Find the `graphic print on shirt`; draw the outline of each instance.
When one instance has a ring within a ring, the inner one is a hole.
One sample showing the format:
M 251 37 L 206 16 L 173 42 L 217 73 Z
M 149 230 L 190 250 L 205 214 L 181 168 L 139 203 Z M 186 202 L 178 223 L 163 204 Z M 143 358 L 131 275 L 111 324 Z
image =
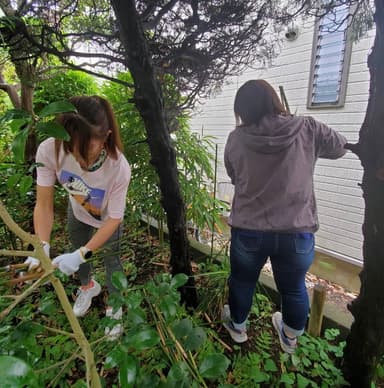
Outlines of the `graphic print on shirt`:
M 91 215 L 95 218 L 99 220 L 101 219 L 101 208 L 102 204 L 105 194 L 105 190 L 90 187 L 84 182 L 82 178 L 75 174 L 65 170 L 63 170 L 60 175 L 59 181 L 67 192 Z

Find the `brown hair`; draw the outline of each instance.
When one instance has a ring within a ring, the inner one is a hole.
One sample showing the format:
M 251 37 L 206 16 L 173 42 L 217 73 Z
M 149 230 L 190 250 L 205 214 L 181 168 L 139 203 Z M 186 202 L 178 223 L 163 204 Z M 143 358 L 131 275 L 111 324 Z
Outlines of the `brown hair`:
M 108 155 L 114 159 L 118 158 L 118 150 L 122 151 L 123 149 L 118 125 L 110 103 L 104 98 L 97 96 L 73 96 L 68 101 L 78 110 L 75 112 L 61 114 L 58 118 L 58 122 L 64 127 L 71 137 L 69 141 L 56 140 L 56 159 L 58 159 L 59 151 L 62 143 L 65 153 L 73 152 L 75 144 L 80 155 L 86 162 L 88 154 L 87 151 L 89 146 L 90 140 L 95 138 L 105 140 L 105 148 Z
M 254 124 L 259 124 L 260 120 L 265 116 L 283 114 L 284 116 L 287 112 L 274 89 L 267 81 L 261 79 L 257 80 L 250 80 L 241 86 L 237 92 L 234 103 L 234 111 L 237 125 L 243 125 L 248 126 Z

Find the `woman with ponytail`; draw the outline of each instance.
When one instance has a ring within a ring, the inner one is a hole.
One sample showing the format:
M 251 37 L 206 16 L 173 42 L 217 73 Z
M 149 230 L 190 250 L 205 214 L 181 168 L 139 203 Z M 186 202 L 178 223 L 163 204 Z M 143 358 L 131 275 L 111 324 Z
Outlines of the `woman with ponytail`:
M 49 256 L 50 239 L 54 220 L 54 187 L 56 180 L 63 186 L 69 195 L 68 212 L 68 231 L 73 251 L 56 257 L 53 262 L 64 274 L 71 275 L 77 272 L 80 284 L 77 298 L 73 307 L 74 314 L 79 317 L 84 316 L 90 307 L 93 298 L 101 292 L 101 286 L 92 276 L 92 264 L 87 261 L 96 250 L 102 250 L 106 272 L 106 282 L 109 293 L 116 292 L 111 280 L 112 274 L 117 271 L 124 272 L 118 253 L 127 192 L 131 174 L 130 166 L 122 152 L 122 145 L 118 126 L 110 104 L 107 100 L 97 96 L 76 96 L 69 100 L 76 109 L 76 113 L 64 113 L 58 119 L 70 136 L 70 141 L 65 141 L 49 138 L 39 145 L 35 161 L 39 164 L 37 172 L 36 202 L 34 212 L 34 228 L 44 245 L 46 252 Z M 121 334 L 122 325 L 116 322 L 112 329 L 107 328 L 105 333 L 114 339 Z M 113 319 L 121 319 L 122 313 L 121 309 L 114 311 L 108 306 L 105 314 Z M 27 261 L 30 269 L 39 265 L 37 258 L 29 257 Z

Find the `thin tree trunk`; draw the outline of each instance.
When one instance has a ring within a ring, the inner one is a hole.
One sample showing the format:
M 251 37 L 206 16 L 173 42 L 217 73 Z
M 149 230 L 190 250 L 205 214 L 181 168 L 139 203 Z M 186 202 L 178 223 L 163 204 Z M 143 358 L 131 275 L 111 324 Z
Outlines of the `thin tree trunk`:
M 34 72 L 28 76 L 30 76 L 30 82 L 22 83 L 21 88 L 21 105 L 24 110 L 32 114 L 33 114 L 33 99 L 34 87 L 31 85 L 34 78 Z M 37 148 L 37 140 L 36 135 L 34 131 L 30 131 L 27 140 L 24 153 L 25 162 L 30 165 L 35 161 L 35 159 Z
M 375 0 L 375 8 L 376 35 L 373 48 L 368 60 L 371 79 L 370 84 L 370 93 L 366 115 L 360 134 L 359 142 L 354 149 L 360 157 L 364 170 L 362 186 L 365 203 L 365 215 L 363 227 L 364 242 L 363 246 L 364 266 L 360 275 L 361 283 L 360 294 L 350 307 L 354 319 L 348 339 L 344 354 L 343 371 L 346 379 L 352 387 L 369 388 L 375 371 L 376 366 L 384 352 L 384 284 L 383 280 L 384 268 L 384 0 Z
M 14 108 L 19 109 L 21 108 L 21 100 L 19 96 L 17 91 L 17 87 L 14 85 L 8 84 L 5 80 L 4 76 L 2 72 L 2 69 L 0 69 L 0 89 L 6 92 L 8 95 Z
M 186 226 L 185 206 L 179 185 L 177 165 L 175 152 L 171 144 L 169 130 L 165 117 L 164 107 L 161 89 L 154 73 L 151 59 L 138 13 L 137 13 L 134 0 L 111 0 L 119 26 L 121 39 L 126 52 L 126 62 L 134 80 L 135 88 L 135 103 L 144 121 L 151 154 L 151 162 L 155 168 L 159 177 L 160 188 L 162 195 L 162 205 L 166 213 L 170 241 L 171 255 L 170 262 L 172 269 L 172 274 L 184 273 L 190 277 L 186 287 L 181 288 L 182 299 L 189 306 L 194 307 L 197 303 L 197 298 L 191 266 Z
M 4 27 L 0 30 L 3 41 L 2 47 L 6 48 L 13 64 L 21 85 L 21 109 L 33 114 L 33 97 L 37 62 L 37 58 L 33 58 L 30 54 L 33 48 L 26 37 L 28 35 L 27 26 L 21 18 L 14 17 L 9 27 Z M 37 148 L 37 141 L 35 132 L 31 132 L 28 137 L 25 152 L 25 161 L 31 164 L 34 160 Z M 12 17 L 17 13 L 10 7 L 6 10 L 10 13 L 5 16 Z

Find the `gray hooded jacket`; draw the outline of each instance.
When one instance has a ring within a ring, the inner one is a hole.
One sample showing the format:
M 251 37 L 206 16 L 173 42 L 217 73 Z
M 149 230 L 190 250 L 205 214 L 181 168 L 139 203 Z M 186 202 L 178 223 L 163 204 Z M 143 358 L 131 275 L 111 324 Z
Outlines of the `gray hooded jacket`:
M 315 163 L 318 157 L 336 159 L 344 155 L 346 151 L 344 147 L 346 139 L 335 131 L 310 117 L 288 116 L 277 115 L 264 117 L 258 126 L 239 126 L 230 133 L 225 148 L 224 159 L 227 172 L 234 185 L 235 190 L 229 222 L 232 227 L 262 231 L 291 232 L 315 232 L 318 228 L 318 220 L 313 185 L 313 176 Z

